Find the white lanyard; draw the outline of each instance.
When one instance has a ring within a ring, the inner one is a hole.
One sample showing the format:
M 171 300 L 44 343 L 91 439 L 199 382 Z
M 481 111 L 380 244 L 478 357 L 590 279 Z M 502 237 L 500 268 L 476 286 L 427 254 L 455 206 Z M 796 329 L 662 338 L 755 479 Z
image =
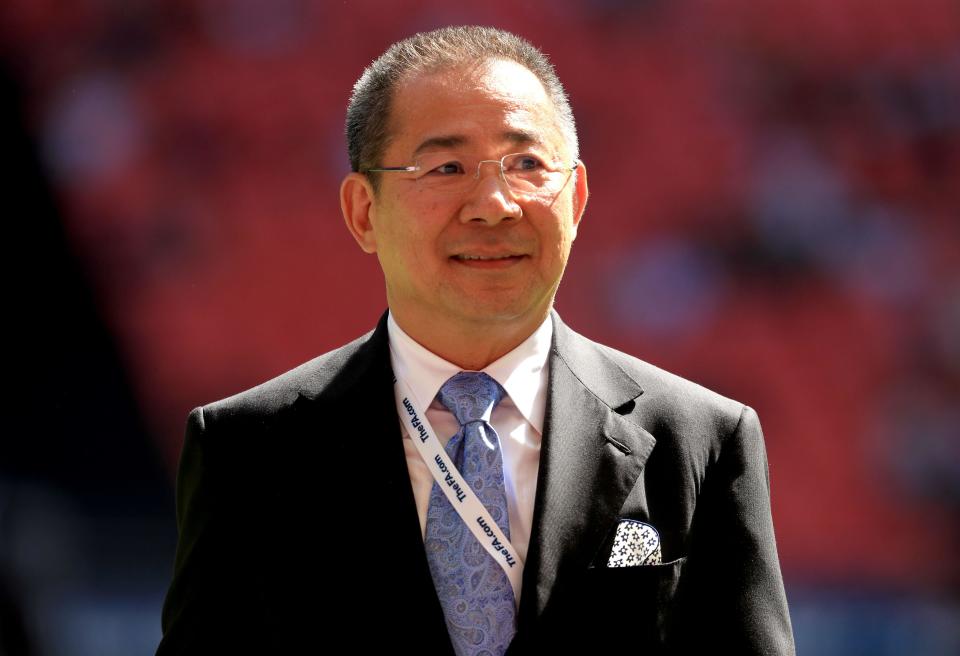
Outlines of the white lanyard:
M 514 600 L 518 604 L 522 575 L 522 564 L 515 550 L 489 513 L 459 472 L 437 438 L 424 413 L 419 410 L 409 387 L 405 382 L 395 377 L 397 409 L 399 417 L 406 427 L 411 439 L 435 480 L 463 521 L 480 543 L 506 573 L 514 592 Z

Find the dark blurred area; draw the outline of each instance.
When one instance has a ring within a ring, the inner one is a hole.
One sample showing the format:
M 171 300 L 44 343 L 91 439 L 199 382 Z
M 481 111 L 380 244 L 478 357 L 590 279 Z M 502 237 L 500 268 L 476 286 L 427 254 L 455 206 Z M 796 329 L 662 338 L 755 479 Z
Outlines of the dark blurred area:
M 486 23 L 520 33 L 549 53 L 571 95 L 593 195 L 556 306 L 567 322 L 587 334 L 756 407 L 767 438 L 775 525 L 800 654 L 830 655 L 960 654 L 960 135 L 960 5 L 953 0 L 807 0 L 801 3 L 690 0 L 490 1 L 471 8 L 436 2 L 260 0 L 84 1 L 61 3 L 12 0 L 0 7 L 0 60 L 7 166 L 8 284 L 13 296 L 12 417 L 0 447 L 0 655 L 150 655 L 160 638 L 159 615 L 176 543 L 172 487 L 185 417 L 192 407 L 245 389 L 371 329 L 385 304 L 377 261 L 360 253 L 341 223 L 336 190 L 348 167 L 342 131 L 347 98 L 364 65 L 399 37 L 446 24 Z

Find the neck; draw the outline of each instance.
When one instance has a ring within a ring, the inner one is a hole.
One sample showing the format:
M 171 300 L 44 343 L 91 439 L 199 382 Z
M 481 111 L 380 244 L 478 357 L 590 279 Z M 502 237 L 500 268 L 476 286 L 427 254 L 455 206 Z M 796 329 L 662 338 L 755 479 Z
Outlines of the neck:
M 484 323 L 473 321 L 458 323 L 421 322 L 413 320 L 404 314 L 391 308 L 391 313 L 398 326 L 415 341 L 436 355 L 464 370 L 479 371 L 517 347 L 533 334 L 546 318 L 549 310 L 524 322 Z

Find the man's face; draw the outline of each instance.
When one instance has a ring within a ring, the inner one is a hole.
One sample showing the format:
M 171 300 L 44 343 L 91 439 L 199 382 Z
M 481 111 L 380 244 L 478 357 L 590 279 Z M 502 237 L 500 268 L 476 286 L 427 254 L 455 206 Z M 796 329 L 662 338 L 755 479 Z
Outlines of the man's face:
M 563 186 L 550 196 L 527 196 L 511 193 L 494 163 L 480 166 L 480 179 L 462 194 L 437 194 L 404 173 L 382 172 L 378 194 L 367 189 L 370 205 L 364 208 L 370 224 L 364 229 L 350 229 L 366 252 L 376 252 L 385 276 L 389 306 L 402 325 L 430 322 L 453 326 L 468 323 L 535 325 L 545 317 L 563 273 L 587 197 L 585 170 L 563 175 Z M 439 151 L 454 152 L 473 160 L 498 160 L 506 154 L 531 151 L 572 166 L 573 158 L 561 133 L 552 103 L 538 79 L 527 68 L 510 61 L 491 61 L 480 65 L 411 76 L 399 85 L 391 106 L 390 139 L 379 166 L 410 166 L 417 155 Z

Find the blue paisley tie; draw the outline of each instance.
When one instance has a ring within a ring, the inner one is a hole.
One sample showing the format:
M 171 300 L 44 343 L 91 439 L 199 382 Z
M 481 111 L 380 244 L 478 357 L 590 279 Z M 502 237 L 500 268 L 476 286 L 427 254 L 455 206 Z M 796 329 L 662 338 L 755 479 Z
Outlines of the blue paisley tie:
M 434 481 L 429 504 L 425 532 L 425 544 L 428 561 L 453 644 L 459 656 L 502 655 L 516 632 L 516 616 L 513 590 L 505 573 L 474 536 Z M 446 452 L 508 539 L 510 534 L 500 441 L 489 422 L 493 409 L 505 395 L 504 388 L 483 372 L 461 372 L 451 378 L 441 387 L 438 398 L 456 417 L 462 428 L 447 443 Z

